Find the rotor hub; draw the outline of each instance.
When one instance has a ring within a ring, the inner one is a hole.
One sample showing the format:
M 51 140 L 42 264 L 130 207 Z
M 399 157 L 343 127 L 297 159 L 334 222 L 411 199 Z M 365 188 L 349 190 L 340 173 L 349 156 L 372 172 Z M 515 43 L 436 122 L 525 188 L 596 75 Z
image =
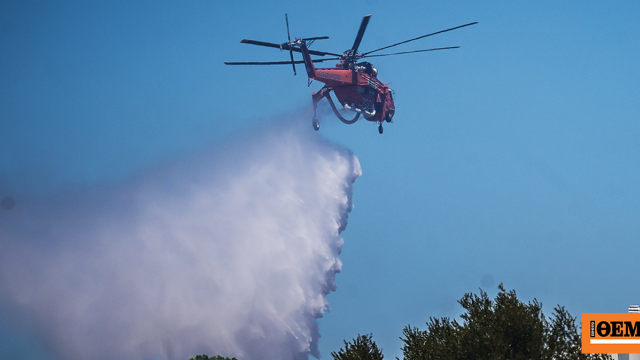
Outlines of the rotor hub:
M 341 57 L 341 61 L 342 60 L 350 62 L 354 62 L 364 57 L 364 54 L 361 53 L 356 50 L 350 49 L 346 51 L 345 51 Z

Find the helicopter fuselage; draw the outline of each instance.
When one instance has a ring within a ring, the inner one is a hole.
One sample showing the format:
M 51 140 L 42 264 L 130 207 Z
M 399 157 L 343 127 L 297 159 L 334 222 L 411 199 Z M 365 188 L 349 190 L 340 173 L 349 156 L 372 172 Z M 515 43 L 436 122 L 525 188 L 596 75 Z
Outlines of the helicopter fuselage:
M 377 79 L 377 70 L 368 62 L 356 63 L 343 60 L 336 64 L 336 68 L 315 68 L 310 56 L 305 42 L 300 40 L 296 42 L 302 53 L 308 78 L 326 84 L 318 93 L 313 93 L 312 97 L 314 108 L 314 129 L 316 125 L 315 110 L 318 102 L 324 97 L 328 99 L 337 117 L 346 123 L 353 123 L 357 118 L 350 120 L 344 119 L 337 110 L 330 96 L 330 91 L 334 91 L 339 102 L 343 108 L 363 115 L 366 120 L 382 124 L 383 121 L 391 122 L 395 113 L 395 108 L 392 91 L 388 86 Z
M 379 81 L 376 77 L 371 74 L 355 70 L 333 69 L 324 69 L 316 69 L 314 80 L 325 83 L 325 87 L 334 91 L 340 103 L 345 109 L 362 112 L 366 120 L 380 122 L 386 120 L 391 121 L 395 112 L 395 107 L 391 91 L 387 85 Z

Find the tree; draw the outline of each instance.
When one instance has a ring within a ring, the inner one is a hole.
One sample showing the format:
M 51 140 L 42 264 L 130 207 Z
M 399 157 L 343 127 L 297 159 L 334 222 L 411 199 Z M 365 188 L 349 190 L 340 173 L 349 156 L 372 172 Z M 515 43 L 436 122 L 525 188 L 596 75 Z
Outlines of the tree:
M 224 357 L 223 357 L 219 355 L 211 357 L 207 356 L 209 355 L 201 354 L 203 355 L 197 355 L 193 358 L 187 359 L 190 360 L 238 360 L 234 357 L 232 358 Z
M 345 347 L 343 350 L 342 348 L 337 352 L 332 352 L 331 354 L 335 360 L 383 360 L 383 355 L 381 349 L 380 350 L 372 339 L 372 335 L 359 335 L 350 342 L 344 341 Z
M 581 339 L 573 317 L 563 307 L 557 306 L 553 316 L 549 322 L 542 312 L 542 305 L 536 300 L 525 304 L 517 298 L 515 290 L 507 292 L 501 283 L 495 300 L 490 299 L 484 291 L 480 290 L 480 295 L 467 293 L 458 302 L 466 311 L 461 317 L 462 323 L 446 318 L 430 318 L 425 331 L 409 326 L 405 327 L 401 340 L 405 343 L 402 349 L 405 360 L 458 359 L 542 359 L 607 359 L 608 355 L 581 354 Z

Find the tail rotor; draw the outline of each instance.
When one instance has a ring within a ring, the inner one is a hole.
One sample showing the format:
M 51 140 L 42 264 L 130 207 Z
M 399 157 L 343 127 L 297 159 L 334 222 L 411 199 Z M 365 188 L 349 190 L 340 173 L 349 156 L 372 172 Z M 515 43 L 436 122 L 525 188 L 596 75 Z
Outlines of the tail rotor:
M 294 75 L 298 75 L 296 74 L 295 63 L 293 57 L 293 51 L 291 45 L 290 45 L 289 45 L 290 59 L 291 59 Z M 289 29 L 288 16 L 289 15 L 285 14 L 287 28 L 288 42 L 291 44 L 290 34 Z

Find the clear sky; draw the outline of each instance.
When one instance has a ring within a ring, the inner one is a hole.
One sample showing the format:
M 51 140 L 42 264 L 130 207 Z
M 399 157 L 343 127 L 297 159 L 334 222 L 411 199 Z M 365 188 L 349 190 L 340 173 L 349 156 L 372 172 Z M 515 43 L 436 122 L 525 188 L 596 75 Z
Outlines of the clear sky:
M 638 2 L 402 1 L 366 0 L 331 3 L 290 1 L 106 2 L 49 3 L 8 1 L 0 2 L 0 197 L 43 194 L 70 186 L 95 186 L 119 181 L 134 172 L 191 149 L 221 142 L 231 134 L 254 130 L 285 113 L 309 111 L 311 96 L 322 84 L 308 84 L 301 70 L 294 77 L 289 66 L 251 67 L 224 66 L 223 61 L 287 61 L 288 53 L 239 43 L 244 38 L 273 42 L 287 41 L 284 14 L 288 13 L 292 37 L 330 36 L 313 44 L 313 49 L 339 53 L 351 47 L 363 15 L 373 14 L 359 49 L 365 51 L 476 20 L 479 24 L 396 47 L 397 51 L 460 45 L 459 49 L 372 59 L 380 79 L 396 90 L 396 116 L 380 136 L 375 124 L 362 121 L 347 127 L 327 112 L 318 134 L 355 152 L 364 173 L 354 184 L 354 208 L 343 236 L 342 271 L 336 278 L 337 291 L 327 296 L 332 310 L 319 321 L 323 358 L 359 333 L 371 333 L 388 358 L 400 355 L 402 327 L 409 325 L 423 327 L 429 317 L 458 316 L 462 310 L 456 302 L 465 292 L 477 292 L 480 286 L 494 296 L 500 281 L 526 301 L 538 298 L 549 315 L 556 304 L 565 305 L 575 317 L 582 312 L 625 312 L 627 305 L 640 303 L 640 290 L 635 279 L 640 233 L 640 29 Z M 3 348 L 38 347 L 27 335 Z

